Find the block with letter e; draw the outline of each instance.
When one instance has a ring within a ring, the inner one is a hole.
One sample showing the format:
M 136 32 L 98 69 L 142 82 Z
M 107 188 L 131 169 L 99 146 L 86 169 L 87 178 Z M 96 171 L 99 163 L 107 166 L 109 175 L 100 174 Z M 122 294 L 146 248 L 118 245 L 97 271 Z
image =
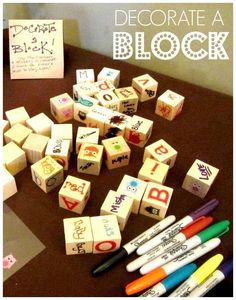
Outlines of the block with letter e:
M 74 102 L 72 98 L 67 94 L 69 93 L 66 93 L 50 98 L 50 103 L 51 113 L 57 121 L 58 123 L 62 123 L 67 121 L 73 119 L 73 115 Z
M 139 101 L 142 102 L 152 99 L 156 96 L 158 86 L 158 82 L 154 79 L 148 74 L 146 74 L 133 78 L 132 82 L 132 86 L 136 92 L 139 98 Z
M 119 110 L 119 112 L 129 115 L 131 115 L 137 111 L 138 103 L 138 97 L 134 89 L 130 86 L 131 87 L 127 87 L 116 89 L 115 88 L 115 93 L 119 99 L 120 103 Z
M 149 181 L 157 183 L 164 184 L 165 181 L 168 173 L 169 167 L 167 164 L 164 164 L 156 161 L 156 160 L 149 158 L 147 158 L 143 164 L 138 174 L 138 178 L 143 180 L 149 182 Z

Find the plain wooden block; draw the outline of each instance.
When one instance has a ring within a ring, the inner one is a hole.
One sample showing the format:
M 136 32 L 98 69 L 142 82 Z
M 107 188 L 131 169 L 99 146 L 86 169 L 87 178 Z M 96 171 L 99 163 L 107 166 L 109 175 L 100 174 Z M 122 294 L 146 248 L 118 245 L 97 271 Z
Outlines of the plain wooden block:
M 72 211 L 78 214 L 82 214 L 85 207 L 90 196 L 91 187 L 91 183 L 88 181 L 72 176 L 69 175 L 64 182 L 59 192 L 59 206 L 67 210 Z
M 33 181 L 46 193 L 50 192 L 52 190 L 62 183 L 64 178 L 63 167 L 58 163 L 51 157 L 50 156 L 46 156 L 40 160 L 32 165 L 31 166 L 31 172 Z
M 131 212 L 132 210 L 133 202 L 133 198 L 125 194 L 111 190 L 110 190 L 107 195 L 101 207 L 100 211 L 100 215 L 115 215 L 117 218 L 120 230 L 124 230 Z
M 135 145 L 139 147 L 144 147 L 151 135 L 153 126 L 153 121 L 134 115 L 129 123 L 127 124 L 125 132 L 125 138 L 127 142 Z
M 93 248 L 93 252 L 94 254 L 99 253 L 103 253 L 112 252 L 120 248 L 121 240 L 121 236 L 120 231 L 117 220 L 117 217 L 112 215 L 108 215 L 106 216 L 95 216 L 90 218 L 94 241 Z
M 2 170 L 3 189 L 3 200 L 5 200 L 9 198 L 15 194 L 16 192 L 17 194 L 17 188 L 15 179 L 11 174 L 11 173 L 7 171 L 7 169 L 3 167 Z
M 98 100 L 100 105 L 112 110 L 113 111 L 119 111 L 119 108 L 120 102 L 118 98 L 112 90 L 104 90 L 106 91 L 101 91 L 96 94 L 95 96 L 97 100 Z
M 177 151 L 173 148 L 166 142 L 162 139 L 160 139 L 154 143 L 149 145 L 146 147 L 145 148 L 143 159 L 143 163 L 147 157 L 151 158 L 162 163 L 168 164 L 170 169 L 171 168 L 174 166 L 176 159 L 177 155 Z
M 96 105 L 98 105 L 99 101 L 96 99 L 88 96 L 84 96 L 82 97 L 81 97 L 76 100 L 75 99 L 74 108 L 74 118 L 75 120 L 86 124 L 87 120 L 86 121 L 86 117 L 89 111 Z
M 70 150 L 72 153 L 73 149 L 73 129 L 72 124 L 53 124 L 51 128 L 51 138 L 54 139 L 60 139 L 69 140 L 70 142 Z
M 208 192 L 213 183 L 214 182 L 219 171 L 220 170 L 200 160 L 196 159 L 191 167 L 187 173 L 183 183 L 182 188 L 201 198 L 204 198 Z
M 139 98 L 139 101 L 142 102 L 155 98 L 157 92 L 158 86 L 158 82 L 154 79 L 148 74 L 144 74 L 144 75 L 139 76 L 132 79 L 132 86 L 136 92 Z
M 3 133 L 4 133 L 10 128 L 10 124 L 9 121 L 5 120 L 2 120 L 3 126 Z
M 33 133 L 31 133 L 27 138 L 22 147 L 22 148 L 25 152 L 26 153 L 27 161 L 32 164 L 35 163 L 41 159 L 45 156 L 45 152 L 49 139 L 50 138 L 46 136 Z
M 117 112 L 113 112 L 109 118 L 105 121 L 104 133 L 104 137 L 107 138 L 111 138 L 117 136 L 124 136 L 126 127 L 129 122 L 131 121 L 131 117 L 127 115 Z
M 120 76 L 120 71 L 115 69 L 104 67 L 97 76 L 97 81 L 105 80 L 109 80 L 115 87 L 117 87 L 119 86 Z
M 66 254 L 68 255 L 79 254 L 92 253 L 93 247 L 93 238 L 91 226 L 90 217 L 85 216 L 87 217 L 83 217 L 69 218 L 63 219 L 64 230 L 65 240 L 65 244 Z
M 77 130 L 76 141 L 76 146 L 75 144 L 76 150 L 76 154 L 78 154 L 80 148 L 82 143 L 98 144 L 99 138 L 99 130 L 98 128 L 82 127 L 79 126 Z
M 103 140 L 102 141 L 103 146 L 104 144 L 105 156 L 105 161 L 106 165 L 109 170 L 116 168 L 122 167 L 128 165 L 130 160 L 131 150 L 122 136 L 118 136 L 116 137 Z
M 184 97 L 170 90 L 165 91 L 162 95 L 158 97 L 156 104 L 156 106 L 155 113 L 160 116 L 170 121 L 172 121 L 177 116 L 181 113 L 183 107 L 184 101 Z
M 124 175 L 124 176 L 117 190 L 117 192 L 126 194 L 132 198 L 133 198 L 133 200 L 132 213 L 137 214 L 138 214 L 142 198 L 147 186 L 147 183 L 144 181 L 128 175 Z
M 18 123 L 25 125 L 26 120 L 30 118 L 27 112 L 23 106 L 20 107 L 16 108 L 15 108 L 11 110 L 5 112 L 6 117 L 10 124 L 12 126 Z
M 83 143 L 80 148 L 77 159 L 77 172 L 82 173 L 94 175 L 99 175 L 101 170 L 103 154 L 103 146 L 101 145 L 91 144 L 87 143 Z
M 48 142 L 47 147 L 45 153 L 46 156 L 51 156 L 55 160 L 62 166 L 64 170 L 68 170 L 70 155 L 70 142 L 69 140 L 55 139 L 50 139 Z
M 50 98 L 50 105 L 51 113 L 58 123 L 62 123 L 70 120 L 73 119 L 74 113 L 73 114 L 74 103 L 73 99 L 67 94 L 69 93 L 66 93 Z
M 18 124 L 13 125 L 9 130 L 4 133 L 4 138 L 6 143 L 8 143 L 12 141 L 18 145 L 20 147 L 22 147 L 23 144 L 27 138 L 32 132 L 33 131 L 20 123 L 16 123 Z
M 95 80 L 94 69 L 77 69 L 76 72 L 76 81 L 77 85 L 78 83 L 87 82 L 93 83 Z
M 3 163 L 8 171 L 14 176 L 25 168 L 27 167 L 26 155 L 24 151 L 18 146 L 13 142 L 11 142 L 3 146 Z
M 125 87 L 123 88 L 115 89 L 115 91 L 114 91 L 120 101 L 119 110 L 119 112 L 129 115 L 133 115 L 137 110 L 138 106 L 138 101 L 139 99 L 137 94 L 133 88 L 134 87 Z
M 158 220 L 161 220 L 165 218 L 170 202 L 172 196 L 173 190 L 172 188 L 162 185 L 155 183 L 149 182 L 142 200 L 139 213 Z
M 148 182 L 149 181 L 161 184 L 165 184 L 164 183 L 166 179 L 169 168 L 170 167 L 166 164 L 158 162 L 155 160 L 147 157 L 141 168 L 138 174 L 138 178 Z
M 81 82 L 74 85 L 73 86 L 73 98 L 75 101 L 79 99 L 79 98 L 83 98 L 85 96 L 89 96 L 91 97 L 95 95 L 98 91 L 94 83 L 88 82 Z
M 115 87 L 109 80 L 101 80 L 96 82 L 95 81 L 94 86 L 97 90 L 97 92 L 108 90 L 110 90 L 114 91 Z
M 54 123 L 46 114 L 42 113 L 38 114 L 33 117 L 27 120 L 26 119 L 26 124 L 29 128 L 33 130 L 34 133 L 42 135 L 49 137 L 51 136 L 51 127 Z

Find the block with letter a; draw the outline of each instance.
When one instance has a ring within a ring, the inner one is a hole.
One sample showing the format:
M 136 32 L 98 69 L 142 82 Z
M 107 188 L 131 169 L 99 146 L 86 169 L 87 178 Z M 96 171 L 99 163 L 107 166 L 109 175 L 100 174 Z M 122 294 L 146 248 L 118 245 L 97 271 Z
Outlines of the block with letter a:
M 158 86 L 158 82 L 154 79 L 148 74 L 146 74 L 133 78 L 132 82 L 132 86 L 136 92 L 139 98 L 139 101 L 142 102 L 152 99 L 156 96 Z

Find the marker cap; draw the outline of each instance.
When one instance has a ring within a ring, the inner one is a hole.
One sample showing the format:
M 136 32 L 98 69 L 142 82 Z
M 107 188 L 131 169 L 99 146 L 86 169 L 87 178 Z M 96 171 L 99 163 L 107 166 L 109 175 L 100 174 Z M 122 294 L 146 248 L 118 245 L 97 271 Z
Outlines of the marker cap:
M 205 228 L 210 224 L 213 222 L 213 218 L 209 216 L 210 217 L 202 217 L 197 220 L 184 228 L 181 232 L 182 233 L 185 235 L 186 239 L 188 239 L 196 234 Z
M 202 244 L 203 243 L 207 241 L 212 238 L 221 236 L 222 235 L 229 231 L 229 227 L 230 223 L 228 220 L 224 220 L 219 222 L 218 222 L 212 225 L 206 229 L 197 234 L 197 235 L 201 240 Z
M 219 200 L 215 199 L 213 199 L 209 201 L 204 205 L 199 208 L 193 212 L 188 215 L 194 220 L 202 216 L 209 214 L 209 212 L 210 212 L 216 208 L 219 204 Z
M 220 266 L 218 269 L 219 270 L 223 273 L 226 278 L 232 271 L 233 269 L 233 258 L 230 258 L 221 265 Z

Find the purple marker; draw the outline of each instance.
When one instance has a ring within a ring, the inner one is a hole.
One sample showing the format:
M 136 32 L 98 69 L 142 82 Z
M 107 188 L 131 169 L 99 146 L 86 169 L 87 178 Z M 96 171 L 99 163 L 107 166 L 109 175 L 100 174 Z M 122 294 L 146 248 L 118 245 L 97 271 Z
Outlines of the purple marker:
M 217 199 L 212 199 L 211 201 L 207 202 L 207 203 L 188 215 L 183 218 L 157 235 L 153 238 L 142 245 L 137 249 L 137 253 L 138 255 L 142 255 L 162 243 L 171 238 L 180 232 L 183 228 L 202 217 L 208 214 L 212 211 L 218 206 L 219 202 Z

